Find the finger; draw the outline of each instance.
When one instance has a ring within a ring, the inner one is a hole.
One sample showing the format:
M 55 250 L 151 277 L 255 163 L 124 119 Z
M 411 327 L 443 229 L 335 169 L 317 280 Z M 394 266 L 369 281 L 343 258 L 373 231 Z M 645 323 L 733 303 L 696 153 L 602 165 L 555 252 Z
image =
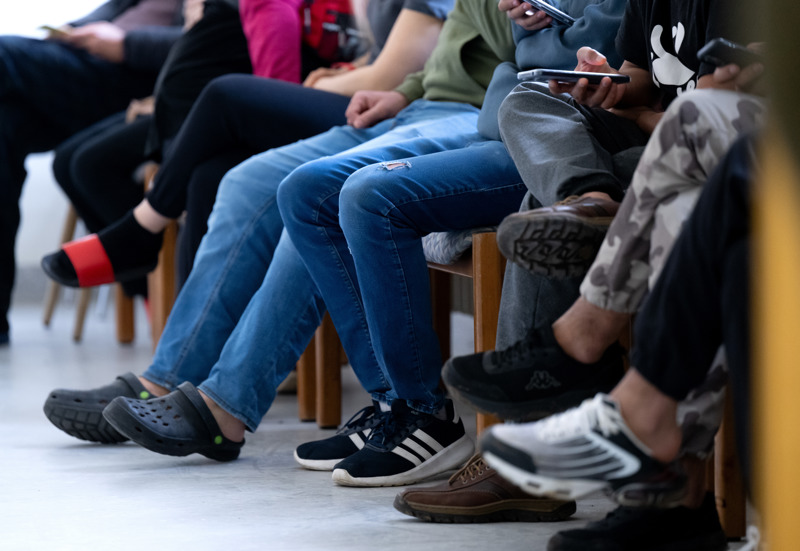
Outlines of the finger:
M 580 78 L 575 84 L 570 94 L 580 103 L 585 104 L 588 94 L 588 80 L 585 78 Z

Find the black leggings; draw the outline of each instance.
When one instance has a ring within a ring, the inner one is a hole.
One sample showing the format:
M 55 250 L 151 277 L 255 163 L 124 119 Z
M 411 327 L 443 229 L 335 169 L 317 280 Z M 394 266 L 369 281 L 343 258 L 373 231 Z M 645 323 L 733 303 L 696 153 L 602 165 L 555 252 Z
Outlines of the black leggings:
M 148 201 L 158 213 L 171 218 L 178 218 L 185 209 L 188 217 L 181 233 L 179 274 L 187 275 L 191 267 L 185 263 L 192 259 L 207 226 L 207 219 L 213 205 L 220 180 L 223 174 L 252 155 L 315 135 L 346 122 L 344 114 L 350 97 L 321 91 L 282 81 L 242 75 L 226 75 L 211 82 L 203 91 L 168 151 L 155 179 L 154 187 L 147 195 Z

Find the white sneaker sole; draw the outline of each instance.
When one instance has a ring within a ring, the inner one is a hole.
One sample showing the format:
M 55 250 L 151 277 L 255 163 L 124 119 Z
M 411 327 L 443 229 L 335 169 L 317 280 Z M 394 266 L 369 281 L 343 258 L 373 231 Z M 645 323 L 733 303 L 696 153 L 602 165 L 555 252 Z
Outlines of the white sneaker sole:
M 332 476 L 334 482 L 342 486 L 365 487 L 395 486 L 412 484 L 457 468 L 461 466 L 473 455 L 475 446 L 471 439 L 465 434 L 458 440 L 429 459 L 409 470 L 401 473 L 380 477 L 358 478 L 351 476 L 345 469 L 334 469 Z
M 336 464 L 337 464 L 345 458 L 325 460 L 309 460 L 300 458 L 295 450 L 293 456 L 296 462 L 305 469 L 317 471 L 332 471 Z
M 487 463 L 502 476 L 525 491 L 535 496 L 546 497 L 568 501 L 580 499 L 598 491 L 603 490 L 609 487 L 609 482 L 583 479 L 558 479 L 540 476 L 521 469 L 484 449 L 483 456 Z

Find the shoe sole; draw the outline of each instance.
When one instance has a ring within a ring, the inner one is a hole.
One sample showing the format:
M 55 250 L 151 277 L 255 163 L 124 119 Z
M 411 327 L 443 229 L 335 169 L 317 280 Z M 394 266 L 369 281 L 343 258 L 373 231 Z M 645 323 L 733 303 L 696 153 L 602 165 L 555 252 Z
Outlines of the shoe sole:
M 471 507 L 438 506 L 423 504 L 413 504 L 403 499 L 402 494 L 397 494 L 393 506 L 400 512 L 427 522 L 440 523 L 456 523 L 461 524 L 470 523 L 507 522 L 552 522 L 564 520 L 572 516 L 576 510 L 576 502 L 560 502 L 558 507 L 548 510 L 534 509 L 527 506 L 526 500 L 506 500 L 481 506 Z
M 127 436 L 137 444 L 153 452 L 170 456 L 183 457 L 196 453 L 217 461 L 225 462 L 234 460 L 238 458 L 240 450 L 222 450 L 207 446 L 200 446 L 193 440 L 180 440 L 173 438 L 164 438 L 153 432 L 124 407 L 112 402 L 103 412 L 103 416 L 109 424 L 123 435 Z
M 104 419 L 101 409 L 84 407 L 59 402 L 50 397 L 44 404 L 44 412 L 49 421 L 59 429 L 69 435 L 82 440 L 105 444 L 116 444 L 129 440 L 117 431 Z
M 304 468 L 309 470 L 318 471 L 332 471 L 337 464 L 345 458 L 322 460 L 312 460 L 300 458 L 295 450 L 293 455 L 296 462 Z
M 526 492 L 539 497 L 543 496 L 567 501 L 580 499 L 589 495 L 609 488 L 610 484 L 605 481 L 578 479 L 557 479 L 549 477 L 545 477 L 531 473 L 512 464 L 488 450 L 484 449 L 482 452 L 485 460 L 502 476 Z
M 535 274 L 553 278 L 582 277 L 589 269 L 604 239 L 613 217 L 581 217 L 569 214 L 543 214 L 535 216 L 526 216 L 522 213 L 508 216 L 498 227 L 498 248 L 505 257 Z
M 474 442 L 465 434 L 458 440 L 429 459 L 409 470 L 398 474 L 376 477 L 360 478 L 351 476 L 345 469 L 333 469 L 332 480 L 339 485 L 358 487 L 374 487 L 395 486 L 412 484 L 457 468 L 464 464 L 474 454 Z

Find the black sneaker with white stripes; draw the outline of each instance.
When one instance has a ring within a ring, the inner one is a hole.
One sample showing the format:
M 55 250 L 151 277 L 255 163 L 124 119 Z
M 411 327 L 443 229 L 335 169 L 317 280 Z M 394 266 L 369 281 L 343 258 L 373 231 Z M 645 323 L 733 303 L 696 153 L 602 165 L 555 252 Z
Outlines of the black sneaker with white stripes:
M 583 402 L 580 406 L 533 423 L 497 425 L 490 427 L 481 439 L 480 445 L 485 461 L 507 479 L 532 494 L 567 500 L 578 499 L 598 490 L 610 490 L 619 504 L 630 506 L 672 507 L 679 504 L 686 494 L 686 477 L 676 463 L 667 464 L 654 459 L 651 452 L 628 428 L 615 401 L 605 394 L 597 394 L 594 398 Z
M 366 407 L 356 413 L 337 431 L 335 435 L 326 439 L 306 443 L 297 447 L 294 453 L 295 460 L 303 467 L 312 470 L 331 471 L 336 464 L 363 448 L 373 429 L 378 424 L 385 413 L 381 412 L 378 402 L 373 401 L 372 405 Z
M 334 466 L 332 478 L 336 483 L 347 486 L 375 487 L 411 484 L 460 467 L 473 454 L 474 444 L 466 434 L 462 421 L 454 409 L 452 401 L 447 400 L 441 416 L 417 412 L 409 408 L 403 400 L 394 400 L 392 410 L 373 431 L 365 447 Z

